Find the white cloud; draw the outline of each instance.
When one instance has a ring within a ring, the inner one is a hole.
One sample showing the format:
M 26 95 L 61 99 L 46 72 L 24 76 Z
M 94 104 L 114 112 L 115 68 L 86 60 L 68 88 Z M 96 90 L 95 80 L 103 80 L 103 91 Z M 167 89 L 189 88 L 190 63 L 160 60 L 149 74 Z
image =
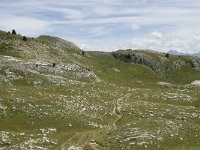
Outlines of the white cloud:
M 196 43 L 200 43 L 200 39 L 193 40 L 196 36 L 196 35 L 178 36 L 174 34 L 169 33 L 162 34 L 158 32 L 154 32 L 150 34 L 142 37 L 136 38 L 134 38 L 129 41 L 130 45 L 131 48 L 136 49 L 149 49 L 161 51 L 166 52 L 170 50 L 176 50 L 180 52 L 194 53 L 199 51 L 200 45 L 200 44 L 195 48 L 194 46 Z
M 18 33 L 29 36 L 36 36 L 48 31 L 51 31 L 50 27 L 48 22 L 37 19 L 25 17 L 15 16 L 7 16 L 9 15 L 4 16 L 0 15 L 1 20 L 0 25 L 0 29 L 7 31 L 12 31 L 10 30 L 15 29 L 17 32 Z
M 194 34 L 185 36 L 180 36 L 175 34 L 169 33 L 161 33 L 157 31 L 154 31 L 154 32 L 144 35 L 140 37 L 135 37 L 129 40 L 127 40 L 121 39 L 120 43 L 118 40 L 103 42 L 105 41 L 87 42 L 85 40 L 85 47 L 83 48 L 90 50 L 97 50 L 102 51 L 100 50 L 109 51 L 113 51 L 119 49 L 130 49 L 128 48 L 135 49 L 149 49 L 158 51 L 167 52 L 170 50 L 177 50 L 178 52 L 193 53 L 199 52 L 200 46 L 200 40 L 199 35 Z M 103 45 L 104 47 L 101 46 Z
M 151 35 L 156 38 L 159 39 L 163 38 L 163 34 L 160 32 L 154 31 L 156 32 L 152 32 Z
M 103 27 L 96 27 L 89 29 L 89 32 L 88 30 L 89 34 L 90 34 L 94 36 L 99 36 L 107 34 L 106 33 L 106 29 Z
M 137 24 L 133 23 L 132 25 L 131 23 L 131 28 L 133 31 L 141 29 L 141 27 Z
M 81 41 L 77 43 L 84 43 L 84 48 L 99 50 L 112 50 L 122 48 L 133 48 L 152 49 L 164 51 L 173 50 L 196 52 L 200 51 L 200 1 L 190 0 L 167 0 L 163 1 L 155 0 L 142 0 L 138 1 L 118 0 L 100 0 L 102 1 L 94 0 L 61 0 L 57 1 L 49 0 L 39 0 L 29 1 L 21 0 L 16 3 L 9 0 L 1 3 L 0 10 L 0 29 L 5 30 L 10 30 L 14 28 L 19 32 L 23 34 L 33 36 L 50 32 L 58 36 L 64 36 L 64 34 L 74 41 Z M 99 37 L 105 37 L 100 40 L 96 38 Z M 71 38 L 68 32 L 73 33 Z M 79 37 L 87 37 L 87 39 L 82 39 Z M 108 25 L 111 28 L 107 28 Z

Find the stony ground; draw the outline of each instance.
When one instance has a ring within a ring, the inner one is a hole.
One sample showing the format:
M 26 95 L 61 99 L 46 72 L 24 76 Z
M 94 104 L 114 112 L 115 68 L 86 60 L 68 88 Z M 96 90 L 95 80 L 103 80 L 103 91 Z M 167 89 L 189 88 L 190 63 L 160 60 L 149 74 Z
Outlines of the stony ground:
M 119 86 L 100 79 L 93 73 L 87 70 L 80 70 L 79 66 L 71 64 L 58 64 L 54 69 L 51 64 L 43 62 L 25 62 L 9 57 L 2 57 L 1 61 L 8 65 L 6 69 L 3 65 L 4 74 L 2 74 L 0 90 L 0 129 L 0 145 L 1 149 L 22 149 L 27 150 L 42 149 L 61 149 L 65 150 L 86 149 L 169 149 L 198 149 L 200 137 L 200 88 L 192 84 L 184 85 L 174 85 L 163 82 L 159 83 L 153 87 L 137 87 Z M 25 79 L 25 74 L 29 74 L 32 78 Z M 68 72 L 68 77 L 63 78 L 65 72 Z M 20 66 L 15 70 L 16 65 Z M 82 78 L 86 78 L 84 83 Z M 21 71 L 23 74 L 17 73 Z
M 0 32 L 0 150 L 58 150 L 129 150 L 138 150 L 143 149 L 154 150 L 158 149 L 163 150 L 198 150 L 200 146 L 200 73 L 198 69 L 187 66 L 163 75 L 157 74 L 150 69 L 140 64 L 133 64 L 124 62 L 114 58 L 110 53 L 87 52 L 83 55 L 79 49 L 71 43 L 55 38 L 43 36 L 37 39 L 28 39 L 28 42 L 21 41 L 20 36 L 13 36 L 8 37 L 5 33 Z M 175 60 L 180 58 L 173 56 L 171 59 Z M 160 57 L 165 57 L 163 53 Z

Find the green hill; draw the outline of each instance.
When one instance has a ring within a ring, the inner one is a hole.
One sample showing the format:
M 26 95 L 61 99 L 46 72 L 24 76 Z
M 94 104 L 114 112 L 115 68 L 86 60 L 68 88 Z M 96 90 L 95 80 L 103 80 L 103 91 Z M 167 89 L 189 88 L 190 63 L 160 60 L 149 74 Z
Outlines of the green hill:
M 187 56 L 176 56 L 158 52 L 146 50 L 120 50 L 113 52 L 95 52 L 83 51 L 74 44 L 59 38 L 44 35 L 37 38 L 28 38 L 25 42 L 22 35 L 9 34 L 0 30 L 0 149 L 12 150 L 13 149 L 73 149 L 96 150 L 139 149 L 171 149 L 175 150 L 184 149 L 198 149 L 200 146 L 199 142 L 200 138 L 200 89 L 198 85 L 200 78 L 200 59 L 195 57 Z

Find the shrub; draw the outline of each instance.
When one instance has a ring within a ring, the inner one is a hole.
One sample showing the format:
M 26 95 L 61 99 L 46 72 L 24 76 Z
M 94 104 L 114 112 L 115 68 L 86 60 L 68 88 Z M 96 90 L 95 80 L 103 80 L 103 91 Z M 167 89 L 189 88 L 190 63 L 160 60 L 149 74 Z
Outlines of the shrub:
M 23 36 L 22 39 L 23 41 L 27 41 L 27 37 L 25 36 Z
M 168 52 L 165 56 L 165 57 L 169 58 L 169 54 Z
M 12 34 L 16 35 L 16 32 L 13 28 L 12 33 Z
M 86 54 L 84 53 L 86 52 L 82 51 L 82 55 Z
M 54 68 L 56 64 L 54 62 L 53 64 L 53 68 Z

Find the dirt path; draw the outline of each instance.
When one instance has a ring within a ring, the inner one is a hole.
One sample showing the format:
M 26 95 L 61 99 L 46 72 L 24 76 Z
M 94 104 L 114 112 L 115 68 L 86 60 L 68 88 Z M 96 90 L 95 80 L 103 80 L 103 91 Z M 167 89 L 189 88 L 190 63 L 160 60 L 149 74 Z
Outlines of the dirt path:
M 93 131 L 79 132 L 75 133 L 63 144 L 61 149 L 63 150 L 67 150 L 67 147 L 69 147 L 69 145 L 73 145 L 75 146 L 79 145 L 82 149 L 85 145 L 90 145 L 92 150 L 98 150 L 98 146 L 94 141 L 92 144 L 91 139 L 94 139 L 99 136 L 98 135 L 99 130 L 95 131 Z M 128 93 L 123 96 L 119 98 L 114 102 L 114 106 L 112 112 L 113 114 L 117 116 L 117 118 L 113 121 L 112 125 L 114 130 L 117 130 L 117 126 L 116 125 L 117 121 L 121 119 L 122 117 L 122 115 L 120 113 L 122 108 L 122 104 L 124 100 L 125 99 L 129 98 L 131 95 L 131 93 Z M 78 138 L 78 140 L 74 140 L 77 138 Z
M 128 93 L 126 94 L 122 97 L 118 98 L 115 102 L 113 109 L 113 114 L 118 116 L 117 117 L 114 121 L 113 124 L 113 129 L 116 130 L 117 130 L 116 122 L 121 119 L 122 115 L 120 113 L 122 107 L 123 106 L 119 103 L 125 99 L 129 98 L 131 95 L 131 93 Z
M 91 141 L 95 139 L 98 137 L 98 132 L 99 134 L 100 130 L 95 130 L 97 131 L 86 131 L 74 133 L 71 137 L 72 138 L 70 138 L 62 144 L 61 148 L 62 150 L 66 150 L 71 146 L 80 147 L 80 150 L 82 150 L 84 146 L 89 145 L 91 146 L 91 149 L 95 150 L 99 149 L 97 147 L 99 146 L 94 142 Z

